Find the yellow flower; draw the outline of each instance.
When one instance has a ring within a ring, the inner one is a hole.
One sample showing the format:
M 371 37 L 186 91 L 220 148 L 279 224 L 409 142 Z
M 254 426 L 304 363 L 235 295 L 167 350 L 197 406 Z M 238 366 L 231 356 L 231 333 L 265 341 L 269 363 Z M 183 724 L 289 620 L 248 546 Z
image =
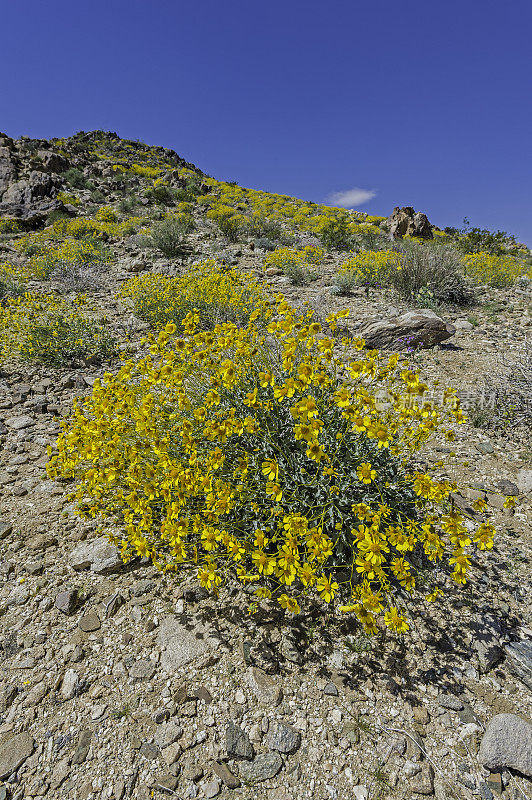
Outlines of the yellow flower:
M 365 484 L 369 484 L 373 481 L 376 476 L 376 470 L 374 470 L 369 462 L 364 462 L 356 469 L 357 476 L 361 482 Z
M 317 589 L 320 595 L 325 602 L 330 603 L 334 597 L 340 585 L 323 575 L 317 579 Z

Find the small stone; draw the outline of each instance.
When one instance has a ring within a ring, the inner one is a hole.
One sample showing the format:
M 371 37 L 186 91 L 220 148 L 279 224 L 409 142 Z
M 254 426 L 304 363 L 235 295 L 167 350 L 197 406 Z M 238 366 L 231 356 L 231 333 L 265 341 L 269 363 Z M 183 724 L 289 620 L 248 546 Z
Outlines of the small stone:
M 158 758 L 160 754 L 160 749 L 156 744 L 144 742 L 141 746 L 139 751 L 146 759 L 150 760 L 154 760 Z
M 226 751 L 229 756 L 234 758 L 251 760 L 254 755 L 254 748 L 247 734 L 238 726 L 230 720 L 227 724 L 226 729 Z
M 182 727 L 176 719 L 172 719 L 160 727 L 157 731 L 155 736 L 157 744 L 162 748 L 160 749 L 166 748 L 178 741 L 183 733 Z
M 427 710 L 424 706 L 414 706 L 413 711 L 414 718 L 419 724 L 425 725 L 430 722 L 430 718 L 429 714 Z
M 207 706 L 211 703 L 213 699 L 211 694 L 207 688 L 202 685 L 193 691 L 193 696 L 199 700 L 203 701 Z
M 218 647 L 221 642 L 214 629 L 195 622 L 193 628 L 181 623 L 174 617 L 167 617 L 162 622 L 158 631 L 157 640 L 162 649 L 161 656 L 161 666 L 168 674 L 173 674 L 182 667 L 199 657 L 207 655 L 210 651 Z
M 280 756 L 277 752 L 259 753 L 252 762 L 243 762 L 239 764 L 239 774 L 242 779 L 250 782 L 267 780 L 273 778 L 281 770 L 283 763 Z
M 0 779 L 6 778 L 18 769 L 25 760 L 31 756 L 35 745 L 34 739 L 26 731 L 13 736 L 9 736 L 0 743 Z
M 21 415 L 23 416 L 12 417 L 8 418 L 5 422 L 6 426 L 14 430 L 19 431 L 31 426 L 35 424 L 35 420 L 31 417 L 27 415 Z
M 219 794 L 221 786 L 219 779 L 212 779 L 199 785 L 202 791 L 205 798 L 214 798 Z
M 412 791 L 424 795 L 432 795 L 434 792 L 434 772 L 432 767 L 429 762 L 423 762 L 420 770 L 409 782 L 409 786 Z
M 131 594 L 136 597 L 141 596 L 153 590 L 156 585 L 155 581 L 148 579 L 142 579 L 135 582 L 131 588 Z
M 100 537 L 91 541 L 79 544 L 72 552 L 70 556 L 70 564 L 76 570 L 88 569 L 97 574 L 108 574 L 116 572 L 123 566 L 123 562 L 121 558 L 117 547 L 111 544 L 106 537 Z
M 492 718 L 488 724 L 482 740 L 479 755 L 480 762 L 489 769 L 495 772 L 505 768 L 514 769 L 532 779 L 532 725 L 514 714 L 498 714 Z
M 165 790 L 169 792 L 174 792 L 177 787 L 179 782 L 177 777 L 170 774 L 165 774 L 156 778 L 156 783 L 158 787 L 161 787 Z
M 6 539 L 12 532 L 13 528 L 11 524 L 5 523 L 0 523 L 0 541 Z
M 282 689 L 274 678 L 259 668 L 251 667 L 248 671 L 249 684 L 259 704 L 263 706 L 277 706 L 281 703 L 283 695 Z
M 96 612 L 91 611 L 85 614 L 81 617 L 78 624 L 80 629 L 84 632 L 92 632 L 101 629 L 101 622 Z
M 77 692 L 80 686 L 80 679 L 78 673 L 72 669 L 68 669 L 65 673 L 61 686 L 61 693 L 64 699 L 68 700 L 73 698 Z
M 76 589 L 71 589 L 62 592 L 57 595 L 55 601 L 55 607 L 63 613 L 69 615 L 73 613 L 76 607 L 78 600 L 78 594 Z
M 439 705 L 447 709 L 458 711 L 463 710 L 464 706 L 463 702 L 453 695 L 440 695 L 437 701 Z
M 129 671 L 129 676 L 134 679 L 143 680 L 150 680 L 154 675 L 156 670 L 155 665 L 150 659 L 138 659 L 133 665 Z
M 334 696 L 338 696 L 339 693 L 337 688 L 334 683 L 330 682 L 328 682 L 325 686 L 323 690 L 324 695 Z
M 243 706 L 246 702 L 246 697 L 244 693 L 241 689 L 237 689 L 235 693 L 235 702 Z
M 475 443 L 475 448 L 482 454 L 490 454 L 494 452 L 494 448 L 490 441 L 485 440 L 487 441 L 483 441 Z
M 518 642 L 513 642 L 505 646 L 504 651 L 507 659 L 507 663 L 510 670 L 517 677 L 532 691 L 532 641 L 522 641 Z
M 88 754 L 90 747 L 92 735 L 92 730 L 85 729 L 80 732 L 76 749 L 72 758 L 72 764 L 80 764 L 84 762 Z
M 222 781 L 227 787 L 231 789 L 237 789 L 240 785 L 240 781 L 229 769 L 225 763 L 214 762 L 212 766 L 215 773 Z
M 501 795 L 503 791 L 503 787 L 502 776 L 500 773 L 491 773 L 486 780 L 486 784 L 492 792 L 498 795 Z
M 291 754 L 297 751 L 301 743 L 301 733 L 285 723 L 277 722 L 272 727 L 269 736 L 269 746 L 273 749 L 285 754 Z

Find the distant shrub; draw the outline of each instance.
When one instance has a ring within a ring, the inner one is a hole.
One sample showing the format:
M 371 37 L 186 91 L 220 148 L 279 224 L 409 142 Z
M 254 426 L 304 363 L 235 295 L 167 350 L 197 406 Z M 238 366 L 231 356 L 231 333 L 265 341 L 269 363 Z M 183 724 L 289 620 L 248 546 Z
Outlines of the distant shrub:
M 463 256 L 463 262 L 466 275 L 476 283 L 487 284 L 499 288 L 511 287 L 521 276 L 526 275 L 526 270 L 522 261 L 517 258 L 507 255 L 495 255 L 488 252 L 479 252 Z M 528 277 L 532 277 L 532 272 Z
M 365 286 L 381 286 L 389 282 L 392 272 L 400 268 L 402 259 L 398 253 L 391 250 L 384 250 L 380 251 L 362 251 L 351 256 L 340 267 L 337 280 L 344 280 L 346 286 L 351 278 L 354 283 Z
M 60 191 L 57 195 L 57 199 L 65 204 L 71 205 L 77 207 L 81 205 L 81 200 L 75 195 Z
M 354 241 L 352 232 L 349 226 L 348 220 L 344 217 L 334 218 L 327 220 L 321 229 L 319 236 L 322 243 L 327 249 L 343 251 L 351 249 Z
M 173 205 L 176 201 L 176 192 L 170 187 L 166 185 L 157 185 L 146 190 L 146 196 L 153 200 L 160 205 L 166 205 L 168 206 Z
M 434 302 L 440 304 L 450 303 L 460 305 L 466 305 L 472 302 L 474 294 L 471 286 L 464 277 L 461 255 L 451 246 L 423 244 L 404 241 L 395 244 L 394 248 L 400 260 L 399 266 L 390 272 L 390 280 L 395 289 L 405 298 L 414 300 L 428 290 L 431 294 Z
M 473 228 L 466 227 L 460 230 L 446 228 L 445 231 L 453 231 L 457 237 L 457 245 L 460 250 L 466 254 L 477 253 L 488 253 L 491 255 L 499 256 L 505 254 L 507 250 L 517 247 L 515 238 L 509 234 L 503 231 L 492 232 L 487 229 Z
M 135 163 L 129 168 L 132 173 L 142 177 L 156 178 L 160 174 L 162 170 L 160 168 L 152 167 Z
M 64 177 L 66 181 L 71 187 L 81 189 L 87 188 L 88 184 L 88 180 L 81 170 L 75 167 L 71 167 L 64 173 Z
M 311 268 L 311 265 L 322 263 L 324 254 L 320 248 L 309 246 L 300 250 L 289 248 L 279 248 L 273 252 L 269 253 L 264 260 L 264 268 L 275 267 L 279 269 L 297 285 L 303 285 L 310 282 L 318 277 L 316 271 Z
M 99 189 L 94 189 L 90 194 L 90 198 L 93 203 L 100 204 L 106 202 L 106 197 L 104 193 Z
M 119 203 L 118 207 L 121 212 L 125 214 L 131 214 L 135 209 L 137 205 L 137 200 L 134 196 L 130 196 L 122 199 Z
M 27 294 L 22 298 L 11 300 L 0 312 L 0 351 L 4 357 L 16 357 L 53 367 L 98 364 L 116 355 L 116 343 L 110 333 L 105 320 L 96 320 L 88 317 L 82 312 L 83 297 L 70 302 L 47 295 Z
M 127 298 L 132 301 L 135 315 L 149 322 L 156 327 L 161 327 L 168 323 L 173 323 L 179 326 L 190 312 L 197 313 L 199 326 L 210 329 L 220 322 L 232 321 L 241 324 L 247 321 L 257 303 L 265 299 L 264 291 L 259 284 L 234 270 L 220 269 L 212 259 L 193 266 L 185 275 L 174 278 L 152 274 L 137 276 L 126 282 L 121 289 L 120 297 Z
M 153 225 L 150 238 L 153 246 L 159 250 L 168 258 L 176 258 L 184 260 L 191 254 L 191 247 L 187 244 L 186 239 L 187 226 L 181 222 L 175 220 L 167 219 L 159 222 Z
M 108 222 L 113 223 L 117 221 L 117 215 L 116 211 L 113 207 L 109 206 L 103 206 L 96 212 L 95 219 L 101 222 Z

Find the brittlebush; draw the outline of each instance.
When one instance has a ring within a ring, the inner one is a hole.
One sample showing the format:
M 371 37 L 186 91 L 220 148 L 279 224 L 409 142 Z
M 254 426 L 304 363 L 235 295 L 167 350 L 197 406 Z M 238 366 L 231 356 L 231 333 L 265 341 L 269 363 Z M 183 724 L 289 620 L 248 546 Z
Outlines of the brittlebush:
M 73 495 L 83 516 L 108 518 L 125 562 L 136 556 L 149 556 L 161 571 L 178 571 L 183 565 L 192 565 L 201 584 L 214 592 L 230 578 L 255 585 L 258 598 L 275 598 L 287 611 L 297 613 L 304 595 L 315 595 L 357 617 L 368 634 L 377 631 L 379 619 L 396 632 L 408 631 L 406 597 L 420 591 L 432 600 L 442 591 L 428 580 L 439 568 L 459 584 L 466 581 L 471 543 L 483 549 L 492 546 L 493 528 L 486 522 L 470 534 L 462 517 L 449 503 L 450 483 L 436 480 L 412 468 L 414 454 L 441 426 L 462 421 L 462 414 L 451 390 L 444 392 L 441 406 L 424 398 L 428 388 L 413 371 L 402 368 L 397 355 L 382 357 L 375 350 L 362 354 L 363 342 L 356 340 L 355 358 L 341 360 L 346 353 L 314 320 L 311 311 L 300 314 L 281 299 L 259 301 L 245 328 L 228 322 L 207 331 L 199 327 L 199 314 L 191 311 L 179 329 L 172 323 L 146 341 L 150 354 L 138 362 L 131 361 L 94 384 L 93 395 L 78 403 L 70 420 L 65 422 L 48 469 L 49 475 L 78 481 Z M 334 316 L 327 320 L 333 331 L 337 324 Z

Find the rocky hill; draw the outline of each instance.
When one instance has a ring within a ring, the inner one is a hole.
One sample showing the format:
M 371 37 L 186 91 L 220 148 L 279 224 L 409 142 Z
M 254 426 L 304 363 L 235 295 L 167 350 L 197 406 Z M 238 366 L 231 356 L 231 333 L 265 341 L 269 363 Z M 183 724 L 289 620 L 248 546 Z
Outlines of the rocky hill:
M 382 218 L 244 188 L 209 176 L 171 151 L 97 131 L 49 141 L 0 136 L 0 666 L 0 798 L 256 798 L 260 800 L 415 798 L 527 798 L 532 776 L 532 650 L 530 568 L 532 477 L 531 253 L 510 235 L 468 228 L 439 228 L 407 205 Z M 121 558 L 116 528 L 77 514 L 72 481 L 46 470 L 75 404 L 119 372 L 121 364 L 149 358 L 150 334 L 196 310 L 206 328 L 228 320 L 244 329 L 243 315 L 254 296 L 280 297 L 322 325 L 322 337 L 345 347 L 350 359 L 380 349 L 433 388 L 454 386 L 469 417 L 451 441 L 426 442 L 417 455 L 416 467 L 439 479 L 456 482 L 451 504 L 475 522 L 489 521 L 497 531 L 492 549 L 472 551 L 470 582 L 446 587 L 438 605 L 415 599 L 404 637 L 378 626 L 376 636 L 317 596 L 290 616 L 265 596 L 258 602 L 255 583 L 223 582 L 218 597 L 198 582 L 196 568 L 162 573 L 149 557 Z M 331 320 L 345 308 L 350 312 L 337 329 Z

